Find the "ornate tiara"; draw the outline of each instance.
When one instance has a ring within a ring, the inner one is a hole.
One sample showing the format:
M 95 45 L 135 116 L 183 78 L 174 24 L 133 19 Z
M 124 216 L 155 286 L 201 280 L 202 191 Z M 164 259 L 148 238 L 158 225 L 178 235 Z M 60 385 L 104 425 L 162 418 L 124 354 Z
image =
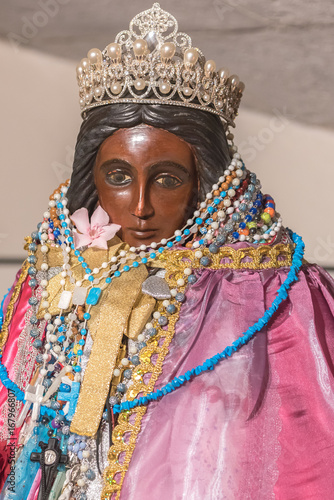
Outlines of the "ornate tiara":
M 79 88 L 80 104 L 83 117 L 86 111 L 92 108 L 109 104 L 130 102 L 184 106 L 203 110 L 218 115 L 226 127 L 233 126 L 245 85 L 239 79 L 237 75 L 229 75 L 228 69 L 222 68 L 216 72 L 216 61 L 206 59 L 200 50 L 192 46 L 191 38 L 186 34 L 178 31 L 178 23 L 172 15 L 161 9 L 159 3 L 154 3 L 152 8 L 138 14 L 130 21 L 129 30 L 118 32 L 114 43 L 110 43 L 103 51 L 95 48 L 90 50 L 86 58 L 82 59 L 77 68 L 77 77 Z

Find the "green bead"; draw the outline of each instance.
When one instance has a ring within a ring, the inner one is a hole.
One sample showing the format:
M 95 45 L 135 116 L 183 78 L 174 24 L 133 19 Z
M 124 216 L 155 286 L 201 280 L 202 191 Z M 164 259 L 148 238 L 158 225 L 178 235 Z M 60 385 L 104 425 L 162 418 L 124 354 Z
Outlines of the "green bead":
M 257 228 L 257 223 L 254 221 L 252 221 L 246 224 L 246 225 L 249 229 L 253 228 Z
M 269 214 L 267 212 L 263 212 L 261 215 L 261 219 L 267 224 L 269 224 L 271 222 L 271 218 Z

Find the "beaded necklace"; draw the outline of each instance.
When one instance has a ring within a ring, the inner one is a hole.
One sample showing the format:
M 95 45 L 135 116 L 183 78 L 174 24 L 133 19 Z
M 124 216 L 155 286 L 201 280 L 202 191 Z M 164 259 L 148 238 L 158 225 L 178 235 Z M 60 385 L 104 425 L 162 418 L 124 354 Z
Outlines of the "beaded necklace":
M 30 333 L 35 348 L 40 349 L 43 343 L 39 335 L 37 313 L 39 301 L 36 295 L 37 285 L 41 287 L 41 306 L 46 323 L 46 336 L 43 353 L 37 355 L 36 360 L 39 364 L 38 384 L 42 385 L 45 391 L 41 407 L 42 424 L 50 426 L 49 435 L 66 437 L 70 435 L 70 423 L 75 411 L 75 402 L 80 390 L 83 352 L 89 328 L 92 307 L 97 305 L 103 291 L 117 278 L 142 264 L 150 264 L 164 252 L 181 245 L 192 250 L 201 268 L 210 265 L 210 256 L 218 252 L 220 247 L 229 242 L 245 241 L 255 244 L 272 244 L 282 228 L 282 221 L 275 209 L 274 199 L 261 193 L 261 184 L 254 173 L 247 171 L 235 148 L 232 161 L 218 181 L 182 229 L 176 231 L 172 237 L 153 243 L 120 251 L 108 261 L 103 262 L 99 268 L 90 269 L 81 251 L 74 246 L 74 227 L 70 219 L 66 196 L 69 182 L 64 184 L 50 197 L 49 206 L 36 232 L 32 233 L 28 247 L 29 283 L 33 293 L 28 303 L 34 311 L 30 321 Z M 300 237 L 292 232 L 291 236 L 296 246 L 292 265 L 289 275 L 278 291 L 278 296 L 262 318 L 230 346 L 203 364 L 174 379 L 161 389 L 137 400 L 126 401 L 126 393 L 131 384 L 132 371 L 140 362 L 140 352 L 157 333 L 159 329 L 167 326 L 169 321 L 186 299 L 186 294 L 179 289 L 191 285 L 198 280 L 191 266 L 184 269 L 182 278 L 177 280 L 177 287 L 170 289 L 170 297 L 162 302 L 163 312 L 155 311 L 136 341 L 130 342 L 128 352 L 114 369 L 113 376 L 119 379 L 115 395 L 110 397 L 109 402 L 115 414 L 160 398 L 172 391 L 203 371 L 211 369 L 222 359 L 226 358 L 246 344 L 269 320 L 281 302 L 287 295 L 287 291 L 293 281 L 297 280 L 304 245 Z M 54 246 L 60 246 L 63 257 L 60 283 L 62 291 L 58 306 L 60 312 L 55 316 L 50 314 L 47 289 L 49 276 L 48 251 Z M 86 475 L 90 453 L 84 440 L 72 434 L 67 448 L 83 461 L 81 472 Z M 3 384 L 14 392 L 18 400 L 25 401 L 25 395 L 14 382 L 10 380 L 0 357 L 0 378 Z M 70 252 L 86 272 L 82 280 L 76 282 L 71 269 Z M 39 241 L 43 260 L 38 281 L 35 255 Z M 67 278 L 74 287 L 74 292 L 66 289 Z M 103 418 L 108 418 L 105 412 Z

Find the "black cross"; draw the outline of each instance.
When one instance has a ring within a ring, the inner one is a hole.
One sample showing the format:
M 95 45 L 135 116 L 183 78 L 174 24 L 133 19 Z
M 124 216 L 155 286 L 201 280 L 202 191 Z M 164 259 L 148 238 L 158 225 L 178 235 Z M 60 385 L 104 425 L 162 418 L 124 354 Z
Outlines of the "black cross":
M 40 452 L 32 452 L 29 459 L 34 462 L 40 462 L 42 473 L 41 483 L 38 498 L 38 500 L 47 500 L 49 496 L 52 486 L 58 471 L 57 468 L 59 464 L 65 464 L 68 460 L 68 456 L 63 454 L 60 449 L 59 439 L 50 437 L 47 444 L 41 441 L 40 440 L 39 445 L 42 451 Z

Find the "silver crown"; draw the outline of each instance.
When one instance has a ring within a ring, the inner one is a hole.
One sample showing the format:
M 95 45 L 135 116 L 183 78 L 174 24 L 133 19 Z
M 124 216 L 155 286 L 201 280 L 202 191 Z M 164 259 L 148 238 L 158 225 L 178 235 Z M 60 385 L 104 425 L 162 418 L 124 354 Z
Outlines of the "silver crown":
M 236 75 L 230 75 L 226 67 L 216 71 L 216 63 L 212 60 L 206 60 L 202 52 L 193 46 L 190 36 L 178 31 L 178 23 L 172 15 L 161 9 L 159 3 L 154 3 L 152 8 L 136 15 L 130 22 L 129 29 L 118 33 L 114 43 L 110 43 L 103 51 L 95 48 L 90 50 L 86 58 L 82 59 L 77 68 L 77 77 L 79 88 L 80 104 L 83 117 L 87 110 L 99 106 L 126 102 L 175 105 L 200 109 L 218 115 L 227 129 L 230 124 L 233 128 L 244 86 Z

